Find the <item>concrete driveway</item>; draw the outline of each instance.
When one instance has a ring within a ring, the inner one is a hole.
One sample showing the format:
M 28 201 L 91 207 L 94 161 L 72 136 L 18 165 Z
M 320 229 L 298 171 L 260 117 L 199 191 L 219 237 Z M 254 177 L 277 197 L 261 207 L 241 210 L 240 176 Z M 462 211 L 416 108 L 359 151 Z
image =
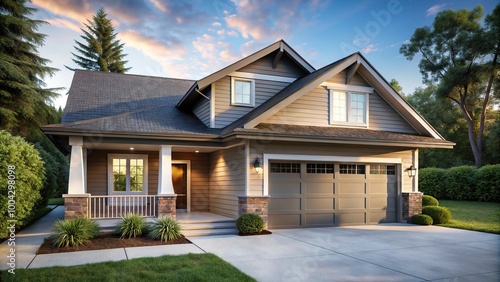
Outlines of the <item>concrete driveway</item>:
M 500 281 L 500 235 L 433 226 L 421 226 L 405 224 L 381 224 L 379 225 L 321 228 L 273 230 L 272 235 L 242 237 L 238 236 L 223 236 L 189 237 L 191 241 L 206 252 L 213 253 L 229 262 L 244 272 L 260 281 L 478 281 Z

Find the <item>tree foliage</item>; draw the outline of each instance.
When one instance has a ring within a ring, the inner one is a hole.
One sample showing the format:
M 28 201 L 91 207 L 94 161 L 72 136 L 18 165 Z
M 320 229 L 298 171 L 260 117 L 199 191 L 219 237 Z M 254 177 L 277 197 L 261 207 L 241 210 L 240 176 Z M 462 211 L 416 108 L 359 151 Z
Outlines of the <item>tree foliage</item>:
M 39 56 L 37 50 L 43 43 L 46 36 L 37 32 L 37 28 L 45 22 L 28 18 L 37 10 L 26 6 L 26 1 L 16 1 L 8 0 L 0 2 L 0 128 L 18 134 L 24 135 L 34 128 L 46 123 L 52 118 L 54 113 L 47 104 L 58 95 L 53 89 L 44 89 L 43 77 L 54 75 L 57 69 L 46 66 L 50 61 Z
M 109 72 L 124 73 L 130 69 L 125 67 L 126 61 L 122 59 L 127 55 L 122 53 L 124 44 L 117 40 L 115 30 L 111 21 L 102 7 L 93 17 L 91 21 L 87 19 L 88 23 L 84 23 L 86 29 L 81 29 L 84 34 L 80 36 L 84 41 L 84 43 L 75 40 L 76 45 L 74 47 L 78 54 L 72 53 L 74 57 L 73 61 L 80 67 L 85 69 L 98 71 Z M 70 68 L 68 69 L 75 70 Z
M 500 5 L 496 7 L 492 13 L 486 17 L 485 26 L 481 26 L 480 21 L 483 16 L 483 6 L 479 5 L 472 10 L 465 9 L 456 11 L 450 9 L 438 13 L 431 27 L 427 26 L 416 30 L 408 43 L 403 45 L 399 51 L 411 61 L 417 53 L 422 55 L 419 65 L 424 83 L 437 83 L 436 96 L 447 98 L 458 106 L 467 125 L 468 140 L 474 157 L 475 166 L 481 166 L 483 162 L 483 141 L 487 112 L 492 106 L 496 97 L 494 85 L 498 85 L 498 67 L 497 63 L 500 44 L 500 39 L 498 35 L 500 30 Z

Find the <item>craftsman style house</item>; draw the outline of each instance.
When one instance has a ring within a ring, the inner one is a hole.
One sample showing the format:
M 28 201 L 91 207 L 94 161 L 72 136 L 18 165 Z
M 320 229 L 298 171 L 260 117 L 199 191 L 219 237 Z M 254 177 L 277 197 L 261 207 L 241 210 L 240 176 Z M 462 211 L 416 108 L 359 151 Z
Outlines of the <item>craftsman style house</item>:
M 454 143 L 444 140 L 432 126 L 401 97 L 360 53 L 355 53 L 316 70 L 284 41 L 279 41 L 198 81 L 78 70 L 74 74 L 62 123 L 44 126 L 43 130 L 59 147 L 71 154 L 69 189 L 66 199 L 66 217 L 85 216 L 93 218 L 114 218 L 128 212 L 140 213 L 144 216 L 198 212 L 208 212 L 234 218 L 243 213 L 258 213 L 267 221 L 270 228 L 328 226 L 402 221 L 421 210 L 421 195 L 418 191 L 418 148 L 452 148 Z

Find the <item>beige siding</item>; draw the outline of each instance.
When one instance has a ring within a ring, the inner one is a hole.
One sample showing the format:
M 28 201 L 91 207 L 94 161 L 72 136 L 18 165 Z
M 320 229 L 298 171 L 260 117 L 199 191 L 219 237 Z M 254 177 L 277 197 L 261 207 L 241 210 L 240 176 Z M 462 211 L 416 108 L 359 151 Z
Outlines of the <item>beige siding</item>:
M 245 162 L 244 147 L 235 147 L 227 150 L 221 150 L 211 153 L 210 158 L 210 212 L 236 218 L 238 214 L 238 204 L 237 195 L 245 195 L 245 179 L 246 175 L 245 168 Z
M 249 112 L 254 109 L 254 107 L 236 106 L 231 106 L 231 96 L 230 89 L 231 77 L 226 76 L 215 83 L 215 93 L 214 97 L 215 101 L 215 128 L 222 128 L 230 124 Z M 257 80 L 255 82 L 255 107 L 257 107 L 264 102 L 287 86 L 290 83 L 264 80 Z
M 205 125 L 209 127 L 210 125 L 210 100 L 209 100 L 204 97 L 200 97 L 193 109 L 193 112 Z M 210 91 L 206 91 L 205 95 L 210 98 L 210 95 L 211 97 Z
M 205 212 L 209 211 L 209 154 L 195 153 L 173 152 L 172 159 L 175 160 L 191 160 L 191 174 L 190 172 L 191 179 L 190 183 L 191 185 L 191 212 Z
M 287 54 L 283 54 L 279 62 L 275 68 L 272 67 L 276 52 L 274 52 L 238 70 L 238 72 L 244 72 L 262 74 L 268 75 L 290 77 L 297 78 L 305 75 L 307 73 L 291 60 Z
M 265 123 L 322 126 L 330 126 L 329 121 L 329 103 L 328 90 L 323 87 L 317 87 L 295 101 L 265 121 Z M 376 91 L 369 95 L 369 128 L 375 130 L 416 134 L 417 132 L 379 95 Z M 351 81 L 351 85 L 366 86 L 370 86 L 360 75 L 356 74 Z M 344 84 L 345 80 L 345 71 L 326 81 L 335 83 Z
M 397 158 L 402 159 L 402 165 L 400 169 L 408 168 L 412 163 L 412 150 L 403 148 L 393 147 L 357 146 L 329 144 L 300 143 L 284 142 L 270 142 L 266 140 L 262 141 L 252 141 L 250 145 L 250 159 L 257 157 L 262 158 L 264 153 L 269 154 L 309 155 L 332 156 L 360 157 L 393 158 Z M 258 174 L 251 170 L 250 175 L 250 190 L 252 194 L 262 193 L 263 173 Z M 403 181 L 402 192 L 412 192 L 412 183 L 405 173 L 402 176 Z

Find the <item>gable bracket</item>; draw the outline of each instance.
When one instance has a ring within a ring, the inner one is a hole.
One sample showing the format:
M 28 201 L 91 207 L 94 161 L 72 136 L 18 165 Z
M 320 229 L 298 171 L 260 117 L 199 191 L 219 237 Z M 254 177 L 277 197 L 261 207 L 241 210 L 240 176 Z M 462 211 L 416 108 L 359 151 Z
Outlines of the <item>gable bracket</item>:
M 361 64 L 358 59 L 358 61 L 357 62 L 353 64 L 349 67 L 348 67 L 347 71 L 345 84 L 349 84 L 354 75 L 357 71 L 359 67 Z
M 275 69 L 281 58 L 284 52 L 283 48 L 283 44 L 284 43 L 280 42 L 280 49 L 276 55 L 273 61 L 272 68 Z
M 208 97 L 197 89 L 195 89 L 195 91 L 206 99 L 210 101 L 210 98 Z

